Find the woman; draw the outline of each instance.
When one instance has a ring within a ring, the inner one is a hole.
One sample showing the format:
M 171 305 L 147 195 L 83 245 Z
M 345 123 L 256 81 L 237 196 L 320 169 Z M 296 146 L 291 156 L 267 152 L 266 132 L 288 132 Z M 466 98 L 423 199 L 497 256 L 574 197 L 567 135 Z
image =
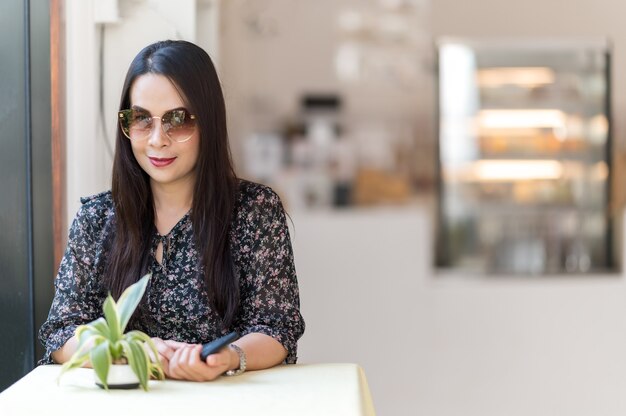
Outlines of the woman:
M 153 338 L 169 378 L 203 381 L 248 370 L 269 368 L 282 362 L 295 363 L 297 342 L 304 330 L 291 245 L 281 202 L 275 193 L 267 187 L 238 179 L 233 172 L 228 143 L 224 99 L 215 69 L 207 53 L 194 44 L 183 41 L 163 41 L 145 47 L 131 63 L 122 92 L 111 191 L 84 199 L 70 231 L 68 246 L 55 282 L 56 292 L 48 318 L 38 336 L 47 349 L 41 363 L 65 363 L 76 349 L 75 327 L 101 317 L 101 306 L 109 290 L 115 298 L 147 271 L 153 272 L 150 285 L 128 329 L 141 329 Z M 199 359 L 200 344 L 215 339 L 233 330 L 239 331 L 243 337 L 203 362 Z

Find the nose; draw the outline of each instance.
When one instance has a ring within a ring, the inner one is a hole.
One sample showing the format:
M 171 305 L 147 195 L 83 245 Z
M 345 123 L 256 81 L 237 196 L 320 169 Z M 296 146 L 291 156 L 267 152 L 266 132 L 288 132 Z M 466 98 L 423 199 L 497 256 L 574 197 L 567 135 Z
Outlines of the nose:
M 150 132 L 149 139 L 149 145 L 156 147 L 162 147 L 166 146 L 169 142 L 169 138 L 165 134 L 162 127 L 162 122 L 161 118 L 157 116 L 152 116 L 152 128 Z M 157 126 L 157 119 L 159 124 Z

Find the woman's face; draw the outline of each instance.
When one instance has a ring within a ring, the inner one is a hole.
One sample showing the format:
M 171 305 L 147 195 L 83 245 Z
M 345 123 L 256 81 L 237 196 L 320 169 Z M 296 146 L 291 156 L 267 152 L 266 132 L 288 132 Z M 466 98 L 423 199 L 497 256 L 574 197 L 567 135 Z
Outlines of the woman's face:
M 182 142 L 177 142 L 169 138 L 162 129 L 161 120 L 153 118 L 153 127 L 148 137 L 142 140 L 130 140 L 134 156 L 141 167 L 150 177 L 152 186 L 193 185 L 195 179 L 194 170 L 198 158 L 199 148 L 199 132 L 197 126 L 189 140 Z M 157 117 L 161 117 L 169 110 L 184 108 L 189 109 L 170 80 L 163 75 L 153 74 L 144 74 L 136 79 L 131 87 L 130 96 L 131 108 L 144 110 Z

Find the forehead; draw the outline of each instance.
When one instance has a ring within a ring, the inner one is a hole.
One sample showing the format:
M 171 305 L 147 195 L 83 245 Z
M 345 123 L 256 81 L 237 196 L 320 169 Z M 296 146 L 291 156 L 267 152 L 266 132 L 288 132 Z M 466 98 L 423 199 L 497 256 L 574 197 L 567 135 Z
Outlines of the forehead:
M 158 115 L 168 110 L 187 106 L 177 89 L 170 79 L 162 75 L 149 73 L 140 76 L 134 81 L 130 91 L 130 102 L 131 106 L 139 106 L 149 111 L 153 114 Z

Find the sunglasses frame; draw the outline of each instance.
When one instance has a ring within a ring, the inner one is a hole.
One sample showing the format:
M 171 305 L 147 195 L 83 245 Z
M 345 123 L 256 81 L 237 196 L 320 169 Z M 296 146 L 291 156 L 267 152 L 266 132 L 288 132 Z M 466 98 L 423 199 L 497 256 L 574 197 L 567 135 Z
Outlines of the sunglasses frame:
M 194 133 L 197 125 L 194 125 L 194 131 L 189 136 L 182 140 L 177 140 L 170 136 L 169 131 L 171 127 L 166 129 L 166 124 L 170 125 L 169 121 L 164 123 L 163 118 L 176 111 L 184 111 L 189 116 L 192 121 L 197 119 L 196 115 L 192 114 L 185 108 L 178 108 L 166 111 L 162 116 L 152 116 L 148 110 L 139 110 L 131 108 L 132 109 L 127 109 L 118 111 L 119 127 L 124 135 L 130 140 L 135 141 L 141 141 L 147 139 L 152 134 L 154 127 L 153 119 L 160 119 L 161 129 L 166 137 L 170 140 L 178 143 L 182 143 L 190 140 Z M 149 132 L 142 138 L 136 138 L 134 139 L 130 137 L 130 126 L 127 132 L 123 125 L 124 121 L 130 117 L 132 113 L 138 111 L 145 112 L 151 119 L 151 124 Z

